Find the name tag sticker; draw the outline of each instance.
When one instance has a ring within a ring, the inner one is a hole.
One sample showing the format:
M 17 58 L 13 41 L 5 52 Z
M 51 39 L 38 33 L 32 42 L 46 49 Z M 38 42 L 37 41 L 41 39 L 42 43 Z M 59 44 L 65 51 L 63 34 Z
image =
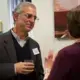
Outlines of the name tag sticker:
M 38 48 L 36 48 L 32 49 L 32 50 L 34 54 L 35 55 L 39 54 L 39 52 Z

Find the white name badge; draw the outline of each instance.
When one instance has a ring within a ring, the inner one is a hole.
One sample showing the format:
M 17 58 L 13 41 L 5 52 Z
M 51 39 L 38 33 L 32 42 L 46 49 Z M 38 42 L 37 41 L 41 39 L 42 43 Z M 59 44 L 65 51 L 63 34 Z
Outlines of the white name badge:
M 34 54 L 35 55 L 39 54 L 39 52 L 38 48 L 36 48 L 32 49 L 32 50 Z

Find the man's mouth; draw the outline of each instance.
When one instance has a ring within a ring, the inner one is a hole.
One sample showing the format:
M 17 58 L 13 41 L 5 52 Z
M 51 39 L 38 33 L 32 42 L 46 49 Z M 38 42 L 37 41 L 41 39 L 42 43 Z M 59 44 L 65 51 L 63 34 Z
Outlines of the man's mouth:
M 31 25 L 29 24 L 26 25 L 27 27 L 31 27 Z

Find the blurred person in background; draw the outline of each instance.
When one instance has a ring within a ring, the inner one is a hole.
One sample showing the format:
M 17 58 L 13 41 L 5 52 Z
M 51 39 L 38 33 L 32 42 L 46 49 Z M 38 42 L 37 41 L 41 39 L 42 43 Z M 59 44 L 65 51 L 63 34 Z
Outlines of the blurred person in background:
M 50 73 L 47 80 L 80 80 L 80 5 L 78 6 L 75 8 L 74 8 L 68 12 L 67 17 L 68 26 L 68 30 L 71 36 L 75 39 L 75 43 L 73 43 L 73 44 L 68 46 L 64 48 L 59 51 L 57 56 L 56 57 L 55 62 L 54 60 L 54 65 L 53 65 Z

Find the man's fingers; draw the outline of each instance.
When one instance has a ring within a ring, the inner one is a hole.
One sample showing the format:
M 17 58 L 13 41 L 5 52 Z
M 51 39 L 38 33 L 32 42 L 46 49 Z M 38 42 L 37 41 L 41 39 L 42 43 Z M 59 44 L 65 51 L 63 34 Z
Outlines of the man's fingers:
M 34 66 L 34 63 L 29 62 L 25 62 L 24 65 L 27 66 Z
M 24 74 L 28 74 L 34 71 L 35 70 L 25 70 L 20 73 Z
M 31 69 L 33 70 L 25 70 L 21 72 L 33 72 L 35 70 Z
M 22 69 L 29 70 L 35 69 L 34 68 L 34 66 L 27 66 Z

